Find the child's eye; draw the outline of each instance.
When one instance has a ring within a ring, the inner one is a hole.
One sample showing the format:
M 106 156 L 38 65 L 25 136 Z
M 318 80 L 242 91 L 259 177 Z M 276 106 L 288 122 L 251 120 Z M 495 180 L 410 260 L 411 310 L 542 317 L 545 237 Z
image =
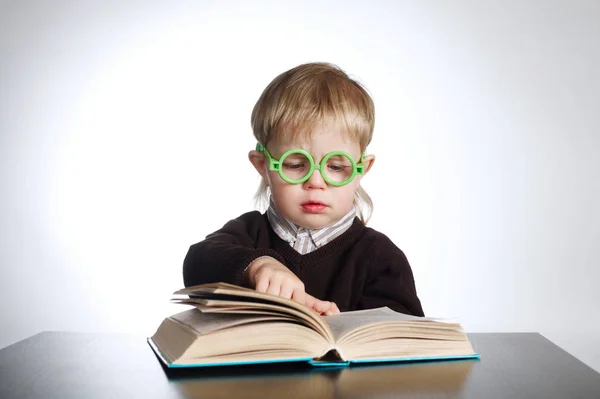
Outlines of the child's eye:
M 304 167 L 304 164 L 302 163 L 285 163 L 283 164 L 284 168 L 288 169 L 292 169 L 292 170 L 296 169 L 300 169 Z
M 345 172 L 349 167 L 345 165 L 343 165 L 329 164 L 328 167 L 331 171 L 336 172 Z

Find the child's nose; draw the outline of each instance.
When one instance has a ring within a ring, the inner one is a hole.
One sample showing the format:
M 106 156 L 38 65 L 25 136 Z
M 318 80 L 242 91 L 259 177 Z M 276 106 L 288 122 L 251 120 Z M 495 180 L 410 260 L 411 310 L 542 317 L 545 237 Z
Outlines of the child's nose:
M 327 184 L 324 180 L 319 170 L 315 169 L 312 174 L 309 178 L 304 184 L 306 188 L 315 188 L 320 189 L 325 188 Z

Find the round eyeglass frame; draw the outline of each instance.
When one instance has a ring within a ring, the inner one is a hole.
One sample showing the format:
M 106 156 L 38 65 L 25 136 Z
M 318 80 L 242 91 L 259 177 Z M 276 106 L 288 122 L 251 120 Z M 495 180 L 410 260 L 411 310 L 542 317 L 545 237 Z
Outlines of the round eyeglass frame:
M 293 184 L 300 184 L 308 180 L 313 174 L 315 170 L 318 170 L 325 182 L 330 185 L 338 187 L 343 186 L 351 182 L 357 174 L 364 175 L 364 163 L 363 165 L 364 154 L 362 155 L 359 163 L 356 163 L 352 156 L 346 152 L 342 151 L 334 151 L 325 155 L 319 164 L 316 164 L 311 154 L 304 150 L 300 149 L 291 149 L 286 152 L 278 159 L 273 158 L 265 146 L 257 142 L 256 150 L 266 155 L 269 162 L 269 170 L 278 172 L 279 176 L 288 183 Z M 352 174 L 345 181 L 338 182 L 332 180 L 323 172 L 327 162 L 331 157 L 339 155 L 344 156 L 351 162 L 352 168 Z M 306 157 L 310 163 L 310 168 L 307 174 L 303 177 L 299 179 L 291 179 L 286 176 L 281 167 L 285 158 L 292 154 L 300 154 Z

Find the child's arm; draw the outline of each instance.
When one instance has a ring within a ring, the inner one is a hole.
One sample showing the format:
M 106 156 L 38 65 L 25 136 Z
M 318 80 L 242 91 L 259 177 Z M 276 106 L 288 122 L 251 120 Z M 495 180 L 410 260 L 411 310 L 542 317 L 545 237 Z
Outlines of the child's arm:
M 270 248 L 268 229 L 263 216 L 258 212 L 250 212 L 228 222 L 219 230 L 209 235 L 202 241 L 190 247 L 183 264 L 183 272 L 184 286 L 188 286 L 207 283 L 224 282 L 239 285 L 248 285 L 244 272 L 248 265 L 261 256 L 268 256 L 283 262 L 281 256 L 275 251 Z
M 424 313 L 417 294 L 412 270 L 404 253 L 385 236 L 381 234 L 381 238 L 375 239 L 369 255 L 371 265 L 361 298 L 358 305 L 359 310 L 386 306 L 399 312 L 423 317 Z
M 340 312 L 334 303 L 327 301 L 322 301 L 306 293 L 302 281 L 283 264 L 284 260 L 278 253 L 270 248 L 269 234 L 264 217 L 259 212 L 250 212 L 230 221 L 219 230 L 207 236 L 205 240 L 191 246 L 185 258 L 183 267 L 184 285 L 188 286 L 208 283 L 223 282 L 250 287 L 260 292 L 264 292 L 296 300 L 320 313 L 329 315 Z

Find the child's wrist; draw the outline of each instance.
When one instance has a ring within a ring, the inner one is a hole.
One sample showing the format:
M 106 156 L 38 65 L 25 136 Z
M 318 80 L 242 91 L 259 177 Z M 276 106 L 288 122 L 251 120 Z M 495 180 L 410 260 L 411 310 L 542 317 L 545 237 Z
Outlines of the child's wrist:
M 247 272 L 253 264 L 257 261 L 261 259 L 269 258 L 274 259 L 270 256 L 266 255 L 262 256 L 260 256 L 251 261 L 244 269 L 244 272 Z

